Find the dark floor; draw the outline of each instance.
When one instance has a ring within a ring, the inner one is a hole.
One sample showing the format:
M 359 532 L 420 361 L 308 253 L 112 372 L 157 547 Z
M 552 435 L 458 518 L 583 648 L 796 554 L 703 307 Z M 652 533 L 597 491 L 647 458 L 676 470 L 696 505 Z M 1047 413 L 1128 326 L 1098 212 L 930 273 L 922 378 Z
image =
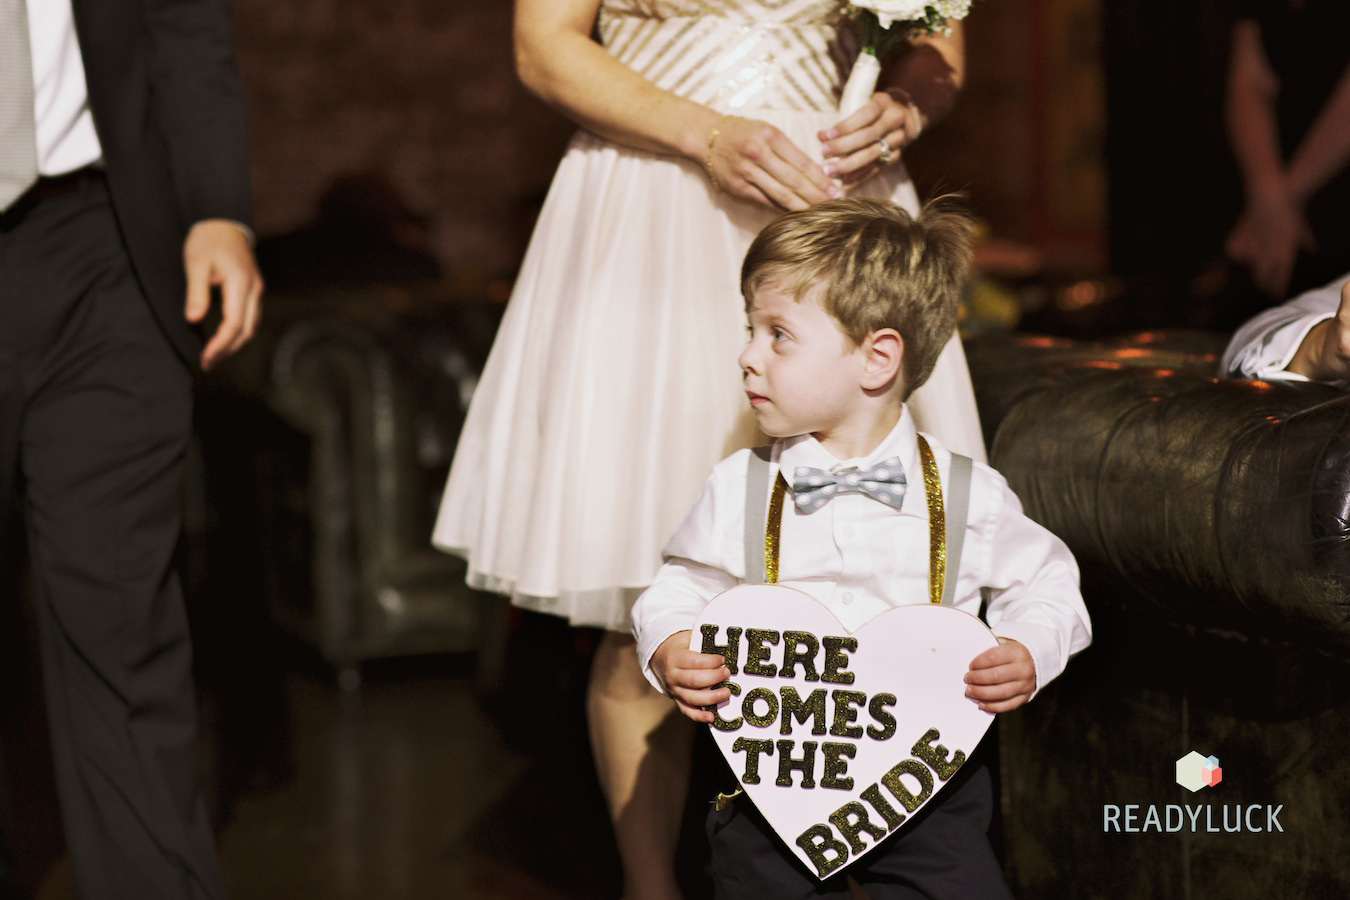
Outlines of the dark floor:
M 342 691 L 329 673 L 298 650 L 288 654 L 284 690 L 289 710 L 289 772 L 272 785 L 222 788 L 218 774 L 231 766 L 208 745 L 206 749 L 207 794 L 220 809 L 219 852 L 231 898 L 316 898 L 350 900 L 362 898 L 567 900 L 618 897 L 618 865 L 585 740 L 580 708 L 590 647 L 583 634 L 527 621 L 519 653 L 538 662 L 536 670 L 505 681 L 490 697 L 475 686 L 471 660 L 443 657 L 368 665 L 360 689 Z M 706 896 L 695 813 L 681 855 L 682 878 L 690 897 Z M 58 857 L 36 880 L 35 900 L 70 900 L 74 896 L 66 866 Z M 204 733 L 221 733 L 221 709 L 208 693 L 203 702 Z M 30 793 L 24 816 L 35 814 Z M 524 725 L 532 711 L 535 728 Z
M 536 900 L 606 896 L 604 873 L 557 863 L 578 849 L 575 833 L 549 833 L 564 812 L 562 802 L 573 808 L 596 842 L 609 841 L 599 802 L 586 796 L 587 771 L 578 776 L 565 758 L 535 760 L 507 746 L 491 718 L 480 709 L 468 678 L 440 675 L 396 675 L 368 681 L 360 690 L 345 692 L 308 674 L 291 674 L 287 685 L 294 715 L 294 774 L 284 785 L 239 797 L 219 836 L 219 850 L 231 898 L 407 898 L 518 898 Z M 72 895 L 64 867 L 58 864 L 40 890 L 39 900 L 65 900 Z
M 219 837 L 220 856 L 232 898 L 331 898 L 335 900 L 382 897 L 425 898 L 559 898 L 591 895 L 547 882 L 514 865 L 509 848 L 484 847 L 482 837 L 492 831 L 503 801 L 529 776 L 529 759 L 507 748 L 491 722 L 478 708 L 465 679 L 425 676 L 383 680 L 346 693 L 306 675 L 291 675 L 288 686 L 294 717 L 294 775 L 286 785 L 240 797 Z M 39 893 L 43 900 L 69 897 L 66 875 L 58 869 Z

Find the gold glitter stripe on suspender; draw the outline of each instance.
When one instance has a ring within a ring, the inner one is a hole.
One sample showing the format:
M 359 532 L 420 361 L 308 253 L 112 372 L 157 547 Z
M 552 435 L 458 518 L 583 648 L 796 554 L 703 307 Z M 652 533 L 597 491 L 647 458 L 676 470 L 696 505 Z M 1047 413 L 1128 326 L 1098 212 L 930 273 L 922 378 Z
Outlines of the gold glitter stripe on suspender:
M 945 515 L 942 490 L 937 465 L 930 447 L 924 437 L 919 434 L 918 439 L 930 524 L 930 601 L 934 604 L 941 604 L 945 579 L 946 559 Z
M 926 440 L 920 435 L 918 439 L 923 477 L 930 522 L 930 601 L 935 604 L 941 603 L 945 578 L 946 558 L 946 542 L 945 515 L 941 483 L 936 461 Z M 782 514 L 787 484 L 780 471 L 774 486 L 766 521 L 764 549 L 765 583 L 774 584 L 778 579 Z
M 765 584 L 776 584 L 778 579 L 780 550 L 780 535 L 784 500 L 788 487 L 786 481 L 780 472 L 775 482 L 771 497 L 766 525 L 764 547 L 765 571 Z

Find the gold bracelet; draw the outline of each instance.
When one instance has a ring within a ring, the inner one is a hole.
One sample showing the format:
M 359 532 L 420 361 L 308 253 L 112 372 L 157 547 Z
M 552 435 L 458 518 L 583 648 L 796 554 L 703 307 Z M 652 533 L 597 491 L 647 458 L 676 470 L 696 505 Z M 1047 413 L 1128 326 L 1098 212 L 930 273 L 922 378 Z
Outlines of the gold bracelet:
M 716 193 L 722 193 L 724 188 L 717 176 L 712 165 L 714 145 L 720 133 L 722 125 L 729 119 L 734 118 L 732 114 L 725 114 L 718 121 L 711 130 L 708 138 L 704 164 L 707 175 Z

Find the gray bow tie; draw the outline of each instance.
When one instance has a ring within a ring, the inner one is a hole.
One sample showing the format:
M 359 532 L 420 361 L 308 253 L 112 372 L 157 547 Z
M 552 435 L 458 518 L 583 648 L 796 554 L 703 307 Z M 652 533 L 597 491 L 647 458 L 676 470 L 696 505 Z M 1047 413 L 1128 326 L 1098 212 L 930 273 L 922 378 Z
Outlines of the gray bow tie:
M 822 507 L 838 493 L 849 492 L 862 493 L 891 507 L 898 508 L 903 498 L 907 482 L 899 457 L 891 457 L 867 470 L 848 470 L 836 473 L 814 467 L 799 467 L 795 469 L 792 485 L 796 506 L 801 513 L 808 514 Z

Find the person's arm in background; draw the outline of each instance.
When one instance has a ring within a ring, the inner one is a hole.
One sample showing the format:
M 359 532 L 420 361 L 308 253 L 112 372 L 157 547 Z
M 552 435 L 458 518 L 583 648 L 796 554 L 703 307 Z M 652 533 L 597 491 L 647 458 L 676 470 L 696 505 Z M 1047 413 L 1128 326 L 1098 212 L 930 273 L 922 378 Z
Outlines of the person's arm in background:
M 1293 154 L 1287 169 L 1287 183 L 1295 199 L 1304 205 L 1327 183 L 1350 164 L 1350 64 L 1348 64 L 1338 80 L 1335 88 L 1319 112 L 1311 127 Z
M 521 80 L 528 89 L 588 130 L 618 144 L 644 151 L 682 156 L 702 167 L 707 163 L 712 167 L 719 184 L 733 195 L 774 208 L 799 209 L 839 193 L 821 168 L 774 126 L 751 118 L 731 117 L 660 88 L 616 59 L 590 37 L 600 0 L 516 0 L 514 35 L 516 63 Z
M 859 111 L 819 134 L 827 173 L 839 178 L 847 187 L 860 183 L 884 167 L 880 139 L 884 138 L 894 152 L 893 160 L 930 125 L 938 121 L 951 110 L 964 79 L 964 40 L 961 22 L 951 22 L 948 35 L 933 34 L 914 39 L 909 47 L 888 60 L 880 81 L 880 88 Z
M 1315 248 L 1315 236 L 1309 231 L 1304 212 L 1309 199 L 1350 162 L 1350 65 L 1344 71 L 1336 87 L 1287 164 L 1281 157 L 1276 108 L 1280 84 L 1263 50 L 1259 25 L 1253 20 L 1241 20 L 1234 24 L 1227 84 L 1226 117 L 1229 140 L 1242 175 L 1245 206 L 1225 245 L 1231 259 L 1248 267 L 1256 286 L 1273 297 L 1284 296 L 1300 249 Z
M 153 99 L 169 153 L 173 179 L 183 221 L 190 225 L 183 249 L 187 286 L 184 313 L 189 322 L 200 322 L 208 312 L 212 287 L 220 288 L 222 321 L 202 351 L 201 364 L 208 369 L 238 349 L 253 335 L 260 313 L 263 284 L 252 252 L 250 192 L 243 97 L 235 62 L 228 4 L 220 0 L 156 0 L 143 5 Z
M 1275 106 L 1280 84 L 1262 48 L 1260 27 L 1256 21 L 1243 19 L 1233 25 L 1225 103 L 1226 132 L 1243 180 L 1244 207 L 1224 246 L 1230 258 L 1248 268 L 1257 287 L 1274 298 L 1284 294 L 1300 247 L 1312 241 L 1301 205 L 1296 201 L 1289 184 L 1281 155 Z
M 1257 378 L 1269 380 L 1310 380 L 1336 383 L 1350 381 L 1350 274 L 1315 290 L 1307 292 L 1282 305 L 1264 311 L 1239 327 L 1226 349 L 1221 362 L 1221 373 L 1224 377 Z

